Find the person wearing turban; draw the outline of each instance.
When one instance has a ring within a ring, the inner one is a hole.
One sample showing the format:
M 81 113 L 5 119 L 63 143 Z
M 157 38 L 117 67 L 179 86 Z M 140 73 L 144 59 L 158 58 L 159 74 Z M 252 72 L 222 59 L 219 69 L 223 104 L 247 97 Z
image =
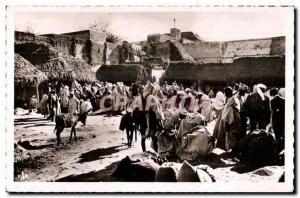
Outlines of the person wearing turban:
M 241 128 L 241 124 L 239 111 L 240 111 L 239 107 L 239 103 L 237 99 L 233 96 L 233 91 L 231 87 L 226 87 L 224 90 L 225 95 L 226 99 L 226 103 L 223 109 L 222 110 L 221 114 L 218 118 L 213 132 L 213 137 L 217 138 L 216 147 L 220 148 L 228 152 L 231 150 L 233 154 L 237 154 L 235 153 L 234 153 L 237 147 L 238 143 L 240 139 Z
M 256 129 L 263 129 L 265 130 L 270 121 L 271 112 L 269 96 L 265 95 L 266 90 L 266 86 L 263 84 L 257 84 L 256 87 L 256 92 L 253 93 L 248 96 L 244 104 L 244 108 L 248 117 L 249 117 L 250 121 L 250 132 L 254 131 Z
M 244 104 L 246 100 L 247 96 L 246 91 L 247 93 L 248 87 L 246 85 L 242 84 L 240 84 L 237 90 L 238 91 L 235 97 L 239 102 L 240 107 L 240 111 L 241 125 L 241 138 L 245 136 L 246 136 L 247 124 L 247 118 L 246 113 L 244 108 Z

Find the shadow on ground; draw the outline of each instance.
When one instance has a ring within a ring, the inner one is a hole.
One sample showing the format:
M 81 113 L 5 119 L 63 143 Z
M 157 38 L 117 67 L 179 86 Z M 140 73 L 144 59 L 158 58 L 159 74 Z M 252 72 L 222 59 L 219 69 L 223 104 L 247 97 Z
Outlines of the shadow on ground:
M 107 158 L 107 156 L 113 154 L 118 152 L 125 149 L 117 149 L 119 148 L 123 146 L 124 145 L 119 145 L 121 146 L 116 146 L 105 148 L 101 148 L 97 149 L 81 154 L 80 159 L 78 162 L 78 163 L 82 163 L 89 162 L 101 159 Z
M 102 170 L 98 171 L 91 171 L 91 172 L 78 175 L 70 175 L 56 180 L 56 182 L 97 182 L 101 181 L 106 182 L 121 181 L 125 181 L 124 179 L 116 177 L 111 176 L 117 167 L 119 163 L 119 161 L 117 162 L 115 162 L 106 167 Z
M 26 126 L 23 127 L 26 128 L 30 128 L 40 126 L 54 126 L 54 124 L 52 123 L 47 123 L 49 124 L 45 123 L 43 124 L 37 124 Z
M 31 141 L 19 141 L 18 144 L 19 145 L 27 150 L 34 150 L 43 149 L 49 147 L 53 147 L 56 145 L 52 143 L 48 144 L 33 145 L 29 142 Z
M 35 123 L 39 121 L 48 121 L 48 119 L 44 118 L 17 118 L 19 119 L 15 119 L 14 122 L 17 123 L 23 122 L 24 123 L 30 122 Z

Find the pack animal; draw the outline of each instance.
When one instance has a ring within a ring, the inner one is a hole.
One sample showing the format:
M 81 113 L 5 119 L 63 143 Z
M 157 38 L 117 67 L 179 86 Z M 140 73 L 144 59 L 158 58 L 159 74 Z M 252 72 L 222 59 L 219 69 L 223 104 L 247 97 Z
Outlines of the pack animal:
M 75 128 L 77 124 L 79 121 L 83 123 L 83 125 L 85 125 L 87 116 L 86 114 L 72 114 L 68 113 L 66 114 L 61 114 L 56 116 L 55 121 L 56 125 L 54 131 L 55 132 L 56 130 L 57 142 L 57 146 L 59 146 L 61 141 L 60 135 L 64 128 L 71 128 L 70 136 L 69 141 L 70 143 L 72 140 L 72 136 L 74 132 L 74 138 L 76 142 L 77 140 Z

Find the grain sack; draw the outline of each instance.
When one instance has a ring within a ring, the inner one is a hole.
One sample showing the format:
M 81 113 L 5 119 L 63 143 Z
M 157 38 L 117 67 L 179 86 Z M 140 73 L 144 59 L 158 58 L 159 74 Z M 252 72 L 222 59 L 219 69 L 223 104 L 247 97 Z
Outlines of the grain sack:
M 188 134 L 181 138 L 181 140 L 178 147 L 177 153 L 178 157 L 182 160 L 194 160 L 207 155 L 212 152 L 212 151 L 214 147 L 215 138 L 211 136 L 205 127 L 201 127 L 201 128 L 197 130 L 190 134 Z
M 186 118 L 181 121 L 177 135 L 177 136 L 179 139 L 184 136 L 184 135 L 188 133 L 195 127 L 200 125 L 204 125 L 205 119 L 205 117 L 199 113 L 195 112 L 196 113 L 189 113 L 186 117 Z
M 158 182 L 177 182 L 177 179 L 179 171 L 182 165 L 183 164 L 171 162 L 166 162 L 162 164 L 162 165 L 158 170 L 155 177 L 155 181 Z

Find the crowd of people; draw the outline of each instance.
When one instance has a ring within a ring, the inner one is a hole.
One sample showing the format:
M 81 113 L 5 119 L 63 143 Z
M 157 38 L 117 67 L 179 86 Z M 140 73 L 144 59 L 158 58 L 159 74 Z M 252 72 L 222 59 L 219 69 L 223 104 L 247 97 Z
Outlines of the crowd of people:
M 49 82 L 48 93 L 43 94 L 41 100 L 37 106 L 38 111 L 46 118 L 54 121 L 56 116 L 62 113 L 79 114 L 86 114 L 92 111 L 95 104 L 95 97 L 92 91 L 91 86 L 85 84 L 81 87 L 75 80 L 71 88 L 67 85 L 62 84 L 54 86 Z M 32 100 L 37 97 L 34 95 Z
M 196 90 L 194 87 L 184 88 L 182 84 L 178 85 L 175 81 L 171 85 L 166 82 L 161 86 L 148 82 L 146 85 L 137 84 L 133 84 L 129 90 L 133 97 L 140 99 L 142 105 L 139 107 L 133 102 L 136 105 L 128 105 L 129 111 L 138 116 L 134 117 L 142 136 L 142 148 L 145 152 L 145 140 L 147 136 L 151 137 L 154 150 L 157 150 L 157 133 L 152 133 L 160 130 L 163 126 L 164 116 L 163 112 L 168 109 L 172 108 L 179 109 L 183 115 L 187 113 L 197 112 L 204 116 L 207 122 L 216 120 L 213 135 L 216 139 L 216 146 L 227 151 L 232 151 L 233 155 L 239 142 L 245 137 L 247 133 L 252 133 L 256 130 L 260 130 L 273 131 L 280 150 L 284 149 L 284 131 L 285 109 L 284 88 L 279 89 L 275 87 L 268 88 L 263 84 L 258 84 L 254 86 L 252 91 L 247 85 L 241 83 L 236 84 L 232 87 L 228 86 L 221 90 L 216 89 L 212 90 L 207 86 L 204 91 L 200 87 Z M 132 141 L 132 133 L 128 133 L 129 145 Z M 131 131 L 132 125 L 128 131 Z M 139 113 L 134 113 L 135 110 Z
M 227 86 L 222 89 L 210 89 L 209 85 L 204 88 L 185 87 L 175 81 L 171 84 L 165 82 L 160 85 L 154 84 L 149 81 L 145 84 L 138 82 L 133 83 L 128 87 L 121 83 L 96 82 L 92 84 L 86 84 L 81 85 L 75 81 L 70 86 L 62 84 L 58 85 L 49 84 L 49 93 L 43 95 L 41 100 L 37 105 L 39 110 L 44 116 L 53 121 L 56 115 L 63 113 L 70 113 L 72 114 L 94 112 L 105 109 L 107 113 L 114 114 L 122 112 L 126 112 L 119 129 L 127 131 L 128 146 L 131 147 L 134 131 L 138 130 L 141 135 L 141 142 L 142 150 L 146 152 L 146 146 L 145 142 L 147 138 L 151 137 L 153 149 L 157 151 L 157 135 L 164 127 L 164 111 L 174 108 L 179 110 L 182 115 L 194 112 L 198 112 L 205 118 L 206 122 L 216 120 L 213 135 L 216 139 L 216 146 L 227 151 L 235 152 L 235 148 L 237 144 L 247 133 L 251 133 L 258 129 L 269 130 L 273 131 L 277 142 L 281 150 L 284 149 L 284 131 L 285 109 L 284 88 L 279 89 L 275 87 L 269 88 L 262 84 L 255 84 L 252 90 L 246 85 L 241 83 L 235 84 L 231 87 Z M 33 96 L 32 101 L 37 101 Z

